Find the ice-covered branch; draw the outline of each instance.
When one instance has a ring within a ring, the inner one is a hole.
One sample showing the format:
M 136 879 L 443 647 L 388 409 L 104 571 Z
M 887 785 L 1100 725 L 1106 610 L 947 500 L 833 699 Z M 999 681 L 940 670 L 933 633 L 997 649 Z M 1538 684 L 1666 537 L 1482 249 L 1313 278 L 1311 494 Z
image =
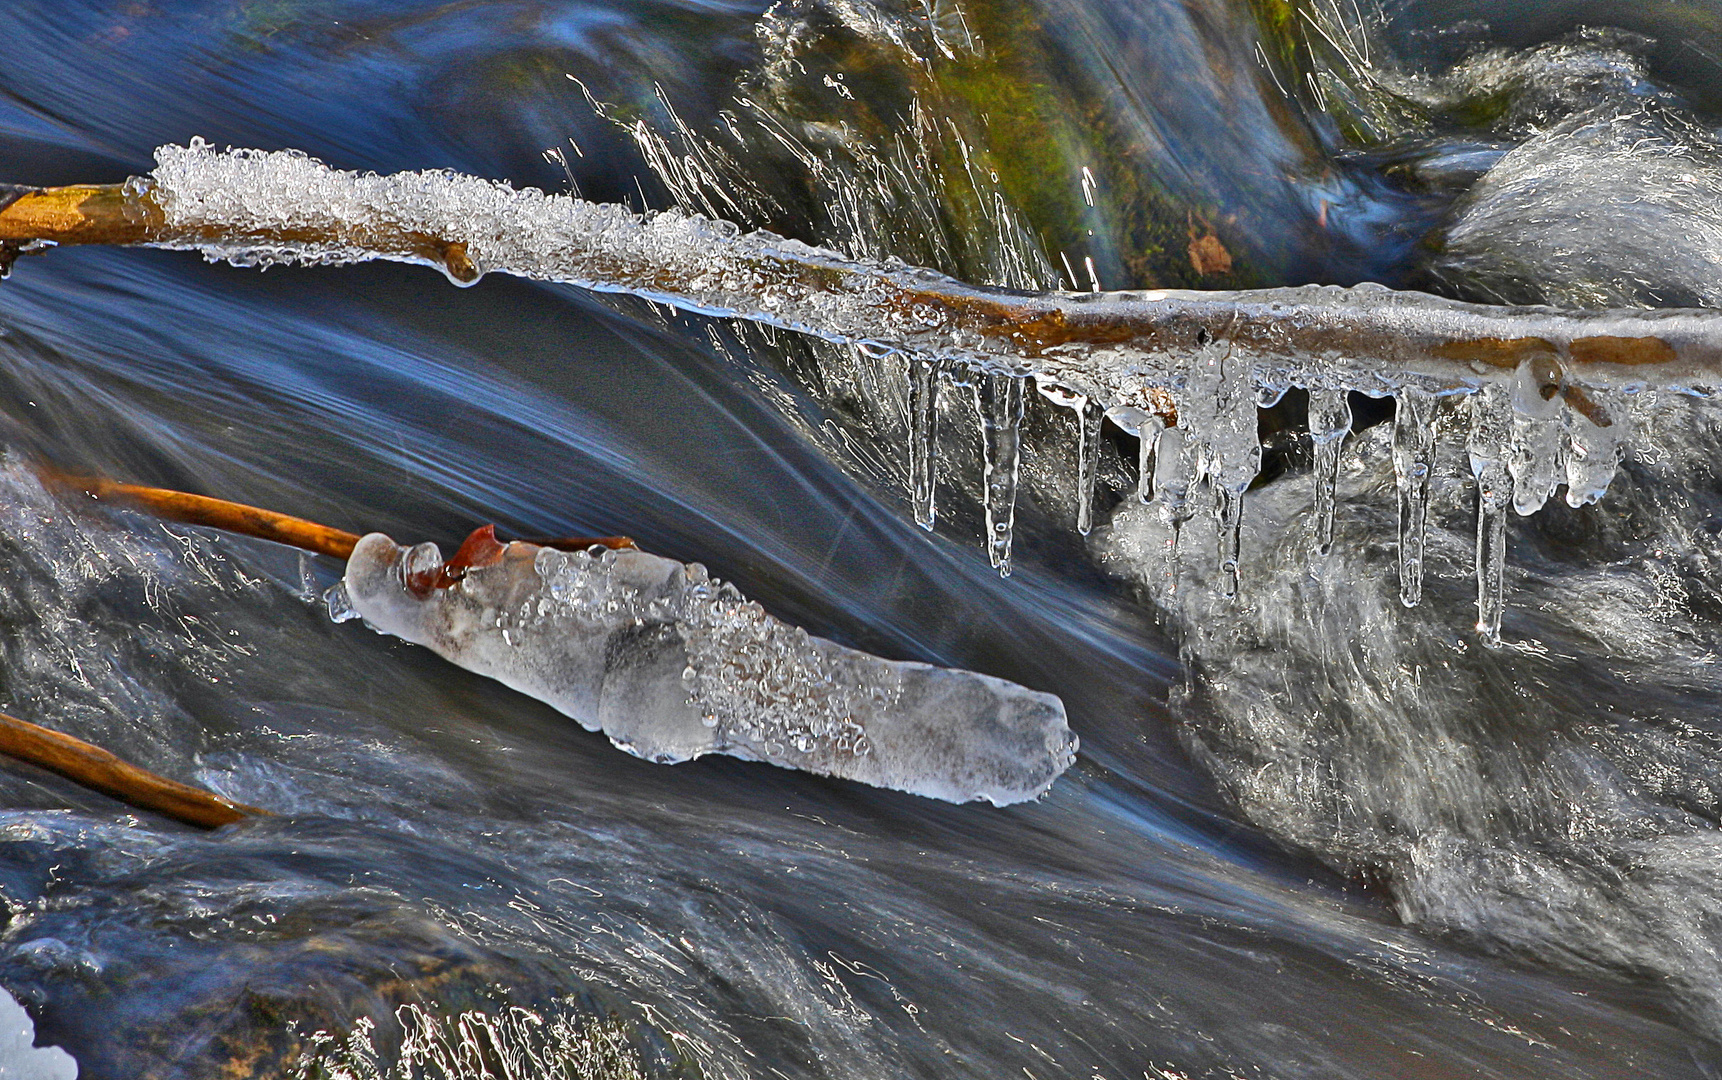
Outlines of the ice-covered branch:
M 355 548 L 342 582 L 330 593 L 330 613 L 338 619 L 361 617 L 375 629 L 424 646 L 449 660 L 546 702 L 631 754 L 665 764 L 718 753 L 955 802 L 1017 803 L 1043 794 L 1074 759 L 1077 747 L 1059 698 L 978 673 L 873 657 L 784 624 L 703 569 L 629 548 L 566 552 L 525 542 L 499 543 L 488 526 L 475 532 L 447 562 L 433 543 L 402 547 L 383 534 L 368 534 Z
M 1571 387 L 1615 386 L 1640 379 L 1650 364 L 1659 383 L 1709 387 L 1722 380 L 1722 316 L 1702 311 L 1573 312 L 1474 305 L 1376 287 L 1313 287 L 1235 292 L 1024 293 L 971 286 L 938 273 L 897 263 L 861 261 L 763 232 L 745 233 L 728 223 L 671 212 L 648 214 L 447 172 L 368 174 L 337 170 L 297 152 L 218 151 L 195 139 L 190 147 L 162 147 L 153 173 L 120 185 L 11 190 L 1 195 L 0 244 L 136 244 L 192 250 L 241 265 L 349 263 L 381 258 L 435 266 L 463 285 L 490 271 L 644 296 L 687 309 L 763 322 L 835 340 L 967 361 L 1003 373 L 1039 376 L 1111 405 L 1138 401 L 1145 383 L 1169 389 L 1183 385 L 1194 357 L 1221 344 L 1263 375 L 1305 385 L 1390 393 L 1409 383 L 1434 391 L 1474 389 L 1529 360 L 1544 361 L 1552 377 Z
M 446 172 L 375 175 L 336 170 L 298 152 L 218 151 L 195 139 L 189 147 L 162 147 L 153 173 L 117 186 L 11 190 L 0 198 L 0 255 L 69 243 L 120 243 L 195 250 L 239 265 L 332 264 L 384 259 L 436 266 L 461 285 L 492 271 L 646 297 L 692 311 L 747 319 L 911 357 L 911 472 L 918 518 L 931 525 L 931 447 L 941 362 L 973 367 L 983 425 L 990 554 L 1008 573 L 1023 377 L 1082 414 L 1085 502 L 1101 413 L 1143 438 L 1143 487 L 1176 519 L 1208 508 L 1223 525 L 1223 548 L 1234 549 L 1243 494 L 1256 474 L 1255 408 L 1295 385 L 1310 390 L 1317 409 L 1317 506 L 1329 515 L 1336 449 L 1350 423 L 1342 394 L 1349 391 L 1399 398 L 1395 462 L 1401 473 L 1403 597 L 1411 604 L 1420 596 L 1420 539 L 1433 397 L 1473 396 L 1471 453 L 1478 478 L 1507 477 L 1483 484 L 1480 552 L 1494 551 L 1499 507 L 1535 510 L 1563 480 L 1575 505 L 1600 497 L 1615 469 L 1625 396 L 1647 385 L 1705 394 L 1722 383 L 1722 313 L 1690 310 L 1577 312 L 1475 305 L 1377 287 L 1309 287 L 1240 292 L 1023 293 L 975 286 L 901 263 L 850 260 L 839 253 L 697 216 L 647 214 Z M 1500 603 L 1489 592 L 1499 561 L 1483 558 L 1479 589 L 1485 635 L 1492 635 Z
M 1059 698 L 973 672 L 881 659 L 814 636 L 775 618 L 696 564 L 684 564 L 642 552 L 626 536 L 499 543 L 493 525 L 480 528 L 445 562 L 434 543 L 404 548 L 379 532 L 362 536 L 265 509 L 182 492 L 40 470 L 51 485 L 174 520 L 248 535 L 349 561 L 343 579 L 327 596 L 336 621 L 362 617 L 371 628 L 425 646 L 452 662 L 546 702 L 631 753 L 664 764 L 720 753 L 957 802 L 984 800 L 1003 806 L 1042 795 L 1074 759 L 1077 747 Z M 113 794 L 120 788 L 66 769 L 91 755 L 30 756 L 30 726 L 0 716 L 0 753 L 20 756 Z M 119 797 L 157 809 L 181 804 L 144 802 L 127 793 Z

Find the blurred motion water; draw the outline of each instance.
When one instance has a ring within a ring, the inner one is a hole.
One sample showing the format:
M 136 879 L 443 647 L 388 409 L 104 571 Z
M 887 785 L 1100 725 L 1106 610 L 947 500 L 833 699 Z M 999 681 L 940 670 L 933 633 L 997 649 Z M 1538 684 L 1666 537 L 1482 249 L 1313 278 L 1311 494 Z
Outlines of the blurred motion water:
M 286 1075 L 1344 1077 L 1717 1075 L 1719 787 L 1716 414 L 1705 402 L 1647 401 L 1622 479 L 1603 503 L 1513 521 L 1506 650 L 1481 650 L 1469 635 L 1471 515 L 1462 437 L 1446 440 L 1431 494 L 1428 597 L 1413 611 L 1394 603 L 1393 484 L 1381 403 L 1355 396 L 1333 557 L 1308 570 L 1308 436 L 1297 400 L 1261 414 L 1270 467 L 1250 497 L 1240 600 L 1160 588 L 1152 513 L 1134 504 L 1136 440 L 1106 425 L 1093 546 L 1071 529 L 1076 453 L 1071 411 L 1028 396 L 1013 578 L 1001 582 L 984 554 L 979 428 L 970 394 L 942 394 L 937 532 L 914 524 L 903 361 L 508 280 L 456 292 L 441 277 L 398 265 L 247 273 L 164 252 L 67 250 L 23 261 L 0 290 L 0 707 L 281 815 L 195 835 L 19 767 L 0 770 L 0 981 L 88 1077 Z M 13 2 L 0 12 L 0 181 L 117 181 L 170 141 L 300 148 L 347 169 L 447 168 L 612 201 L 702 209 L 795 236 L 1015 287 L 1238 286 L 1371 280 L 1464 296 L 1591 304 L 1707 303 L 1713 293 L 1722 9 L 1712 4 L 1019 0 L 740 3 L 549 0 Z M 1063 697 L 1083 754 L 1044 801 L 1003 809 L 954 806 L 719 758 L 665 768 L 629 758 L 548 708 L 321 610 L 337 565 L 50 496 L 32 478 L 35 459 L 447 545 L 483 521 L 520 535 L 629 533 L 665 556 L 698 561 L 808 631 L 889 657 L 961 665 Z

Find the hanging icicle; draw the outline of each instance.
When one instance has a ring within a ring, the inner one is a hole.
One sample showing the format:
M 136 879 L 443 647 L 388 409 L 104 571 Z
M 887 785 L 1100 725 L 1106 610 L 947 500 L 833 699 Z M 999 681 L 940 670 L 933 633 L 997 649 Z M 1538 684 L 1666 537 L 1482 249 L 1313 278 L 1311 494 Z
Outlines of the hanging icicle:
M 1514 481 L 1514 509 L 1523 517 L 1539 511 L 1557 487 L 1564 471 L 1563 446 L 1565 439 L 1561 393 L 1562 370 L 1552 357 L 1543 355 L 1523 360 L 1516 369 L 1512 389 L 1513 416 L 1509 469 Z
M 1076 407 L 1078 426 L 1077 531 L 1085 537 L 1092 531 L 1093 506 L 1099 466 L 1101 432 L 1104 409 L 1090 398 L 1082 397 Z
M 925 530 L 933 530 L 936 519 L 937 445 L 937 413 L 940 363 L 932 357 L 923 355 L 911 355 L 909 359 L 909 450 L 911 501 L 915 522 Z
M 1327 556 L 1332 548 L 1340 454 L 1345 437 L 1349 434 L 1353 420 L 1347 392 L 1335 389 L 1314 389 L 1309 392 L 1308 425 L 1313 446 L 1313 469 L 1315 525 L 1312 550 L 1320 556 Z
M 1607 491 L 1616 473 L 1623 449 L 1629 436 L 1630 421 L 1625 394 L 1595 392 L 1588 394 L 1574 392 L 1569 395 L 1574 400 L 1565 417 L 1567 442 L 1566 467 L 1567 503 L 1574 508 L 1597 502 Z
M 1139 427 L 1138 484 L 1137 497 L 1145 505 L 1153 501 L 1156 489 L 1155 480 L 1159 459 L 1159 450 L 1166 427 L 1163 418 L 1157 415 L 1147 415 Z
M 1402 605 L 1413 608 L 1421 602 L 1428 493 L 1434 445 L 1433 416 L 1436 398 L 1424 391 L 1407 387 L 1397 394 L 1393 438 L 1393 456 L 1398 492 L 1399 571 Z
M 1024 377 L 987 373 L 977 376 L 974 386 L 977 408 L 980 414 L 984 466 L 985 518 L 990 561 L 1003 578 L 1011 574 L 1011 549 L 1020 460 L 1020 427 L 1024 406 Z
M 1502 386 L 1490 386 L 1472 397 L 1473 420 L 1467 447 L 1477 487 L 1477 536 L 1475 565 L 1478 590 L 1478 631 L 1485 645 L 1498 646 L 1504 605 L 1505 536 L 1506 510 L 1512 500 L 1512 481 L 1506 462 L 1510 449 L 1512 426 L 1510 391 Z

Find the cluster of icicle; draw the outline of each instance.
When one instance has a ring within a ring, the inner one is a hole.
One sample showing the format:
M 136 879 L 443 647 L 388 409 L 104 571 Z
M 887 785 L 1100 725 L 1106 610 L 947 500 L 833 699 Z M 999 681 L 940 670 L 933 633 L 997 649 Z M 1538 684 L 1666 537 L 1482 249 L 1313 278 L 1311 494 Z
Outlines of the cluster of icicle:
M 682 563 L 633 549 L 568 552 L 523 542 L 500 544 L 486 526 L 445 563 L 435 543 L 407 548 L 378 533 L 361 539 L 327 600 L 335 621 L 361 617 L 374 629 L 429 648 L 450 661 L 546 702 L 631 754 L 664 764 L 719 753 L 955 802 L 983 800 L 1002 806 L 1039 797 L 1074 760 L 1077 746 L 1060 699 L 997 678 L 920 663 L 884 660 L 820 638 L 778 620 L 697 564 Z
M 1397 398 L 1394 459 L 1399 480 L 1401 597 L 1414 605 L 1421 595 L 1423 527 L 1437 398 L 1469 395 L 1474 419 L 1468 444 L 1479 495 L 1479 629 L 1487 641 L 1499 636 L 1505 508 L 1531 513 L 1564 481 L 1576 506 L 1605 492 L 1622 448 L 1622 421 L 1634 394 L 1651 386 L 1707 395 L 1722 373 L 1722 314 L 1694 310 L 1577 312 L 1472 305 L 1369 285 L 1230 292 L 1021 293 L 978 287 L 894 261 L 860 261 L 764 232 L 743 233 L 731 223 L 672 212 L 649 214 L 445 172 L 380 175 L 338 171 L 298 152 L 220 151 L 198 142 L 158 150 L 156 171 L 130 183 L 133 197 L 151 203 L 162 223 L 151 242 L 243 265 L 351 262 L 379 258 L 436 265 L 464 285 L 488 270 L 644 297 L 690 311 L 757 321 L 904 358 L 909 372 L 911 489 L 917 521 L 933 525 L 937 396 L 950 384 L 971 387 L 982 422 L 988 548 L 994 565 L 1008 574 L 1026 381 L 1077 413 L 1081 435 L 1079 529 L 1088 530 L 1102 418 L 1141 438 L 1143 498 L 1156 499 L 1173 524 L 1207 512 L 1220 521 L 1224 589 L 1235 592 L 1242 500 L 1261 463 L 1255 412 L 1295 386 L 1309 390 L 1321 546 L 1330 536 L 1339 449 L 1350 425 L 1348 392 Z

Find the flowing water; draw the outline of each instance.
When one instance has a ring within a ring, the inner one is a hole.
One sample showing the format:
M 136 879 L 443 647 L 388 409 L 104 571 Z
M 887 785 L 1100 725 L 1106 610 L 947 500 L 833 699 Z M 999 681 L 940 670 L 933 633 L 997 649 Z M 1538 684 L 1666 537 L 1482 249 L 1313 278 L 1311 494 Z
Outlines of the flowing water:
M 1611 404 L 1632 432 L 1611 485 L 1614 441 L 1493 400 L 1300 392 L 1260 402 L 1261 474 L 1215 476 L 1212 514 L 1182 515 L 1190 447 L 1149 419 L 1008 379 L 493 275 L 466 291 L 412 266 L 234 269 L 173 252 L 64 250 L 22 261 L 0 291 L 0 709 L 86 737 L 142 764 L 278 813 L 205 836 L 16 767 L 0 774 L 0 982 L 88 1076 L 1501 1077 L 1722 1074 L 1722 729 L 1716 715 L 1722 642 L 1722 416 L 1706 401 L 1654 388 Z M 299 148 L 345 169 L 450 169 L 610 202 L 683 209 L 1010 288 L 1244 287 L 1374 281 L 1480 301 L 1659 307 L 1713 303 L 1722 255 L 1722 9 L 1712 4 L 1039 0 L 876 2 L 144 0 L 8 4 L 0 14 L 0 181 L 111 181 L 147 171 L 161 143 Z M 968 667 L 1062 697 L 1082 753 L 1045 799 L 1012 807 L 957 806 L 719 757 L 668 767 L 631 758 L 547 707 L 324 609 L 336 564 L 46 494 L 29 466 L 36 462 L 213 493 L 445 548 L 483 521 L 516 535 L 629 533 L 662 555 L 701 563 L 808 632 L 885 656 Z M 1247 427 L 1250 405 L 1215 388 L 1206 407 Z

